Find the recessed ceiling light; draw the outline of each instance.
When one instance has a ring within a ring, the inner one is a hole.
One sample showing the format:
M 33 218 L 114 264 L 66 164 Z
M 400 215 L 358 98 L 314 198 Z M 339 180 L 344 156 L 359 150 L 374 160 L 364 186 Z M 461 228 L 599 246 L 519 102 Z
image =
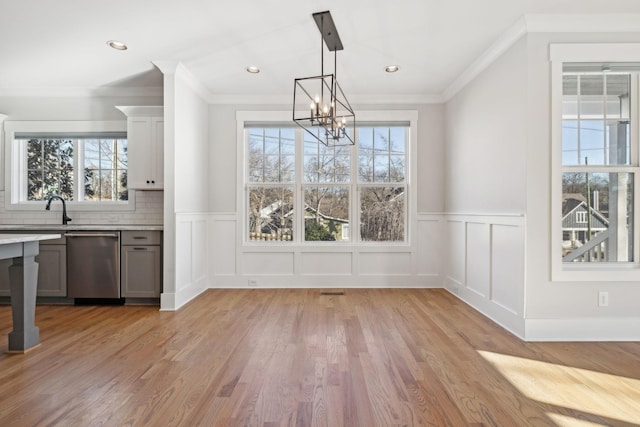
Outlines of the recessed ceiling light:
M 114 40 L 109 40 L 107 43 L 107 45 L 114 49 L 123 51 L 128 49 L 128 46 L 122 42 Z
M 260 72 L 260 69 L 256 66 L 248 66 L 247 68 L 246 66 L 246 71 L 253 74 L 256 74 Z
M 393 73 L 398 71 L 399 69 L 400 68 L 396 65 L 390 65 L 385 67 L 385 71 L 389 73 Z

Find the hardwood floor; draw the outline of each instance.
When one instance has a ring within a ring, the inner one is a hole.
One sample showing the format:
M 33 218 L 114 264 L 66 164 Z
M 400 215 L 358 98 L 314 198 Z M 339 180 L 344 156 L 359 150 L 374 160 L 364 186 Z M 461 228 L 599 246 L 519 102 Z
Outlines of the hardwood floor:
M 36 318 L 43 344 L 24 355 L 7 355 L 7 334 L 11 329 L 10 306 L 0 306 L 0 426 L 307 426 L 451 426 L 640 425 L 640 343 L 524 343 L 442 290 L 345 289 L 345 295 L 321 295 L 319 289 L 252 290 L 210 290 L 177 312 L 159 312 L 157 307 L 109 306 L 37 306 Z

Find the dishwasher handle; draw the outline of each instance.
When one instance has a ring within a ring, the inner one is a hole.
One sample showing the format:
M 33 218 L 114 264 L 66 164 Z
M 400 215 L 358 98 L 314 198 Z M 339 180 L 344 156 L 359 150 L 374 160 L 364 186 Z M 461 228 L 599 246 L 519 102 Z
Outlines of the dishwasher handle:
M 117 238 L 119 234 L 103 233 L 82 234 L 70 233 L 65 233 L 64 236 L 67 237 L 110 237 Z

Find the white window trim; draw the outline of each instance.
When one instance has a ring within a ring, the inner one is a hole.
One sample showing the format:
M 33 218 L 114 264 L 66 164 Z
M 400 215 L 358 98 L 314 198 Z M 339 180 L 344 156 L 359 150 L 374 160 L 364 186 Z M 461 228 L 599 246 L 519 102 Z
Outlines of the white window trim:
M 578 211 L 574 214 L 576 214 L 576 223 L 583 224 L 584 224 L 588 223 L 587 216 L 587 211 Z
M 617 281 L 638 281 L 640 277 L 640 262 L 638 254 L 640 247 L 640 176 L 635 169 L 634 182 L 634 263 L 562 263 L 562 247 L 558 236 L 562 236 L 562 223 L 561 219 L 562 203 L 562 93 L 563 62 L 640 62 L 640 43 L 601 43 L 599 44 L 550 44 L 549 57 L 551 64 L 551 134 L 552 141 L 551 150 L 551 224 L 550 249 L 552 281 L 610 282 Z M 638 159 L 638 100 L 631 107 L 631 117 L 635 118 L 635 124 L 631 130 L 631 141 L 632 159 Z
M 44 209 L 47 201 L 19 201 L 22 177 L 17 176 L 22 167 L 20 163 L 24 163 L 23 152 L 15 138 L 15 133 L 29 132 L 127 132 L 127 121 L 4 121 L 4 163 L 5 211 L 39 211 Z M 67 208 L 76 211 L 135 211 L 135 190 L 128 189 L 128 201 L 115 202 L 95 201 L 66 201 Z
M 280 251 L 295 247 L 311 247 L 319 249 L 323 247 L 330 251 L 338 247 L 342 250 L 359 247 L 378 247 L 382 250 L 388 251 L 392 247 L 402 251 L 412 246 L 412 232 L 416 229 L 417 213 L 417 193 L 416 189 L 417 175 L 417 140 L 418 112 L 414 110 L 376 110 L 372 111 L 355 111 L 357 121 L 370 122 L 382 122 L 397 121 L 409 122 L 409 135 L 407 143 L 409 161 L 406 165 L 407 169 L 405 179 L 405 184 L 408 189 L 408 195 L 405 206 L 405 240 L 401 242 L 387 242 L 353 241 L 354 232 L 350 232 L 351 238 L 349 242 L 306 242 L 299 238 L 291 242 L 270 242 L 266 244 L 258 242 L 252 242 L 246 238 L 248 215 L 244 212 L 247 208 L 245 204 L 245 178 L 246 174 L 245 153 L 245 122 L 278 122 L 283 123 L 290 122 L 295 126 L 290 111 L 236 111 L 236 118 L 237 128 L 236 132 L 237 142 L 237 181 L 238 185 L 236 201 L 237 222 L 237 234 L 240 247 L 250 248 L 257 247 L 269 250 Z M 302 187 L 310 183 L 295 182 L 294 187 L 294 203 L 300 192 Z M 359 210 L 353 208 L 353 203 L 359 203 L 359 194 L 350 194 L 350 203 L 352 207 L 352 213 L 356 214 Z M 392 186 L 393 183 L 370 183 L 374 186 Z M 351 155 L 351 167 L 357 166 L 357 160 Z M 302 229 L 300 224 L 296 223 L 298 235 Z M 300 165 L 296 164 L 296 174 L 300 169 Z M 354 221 L 351 217 L 350 223 Z

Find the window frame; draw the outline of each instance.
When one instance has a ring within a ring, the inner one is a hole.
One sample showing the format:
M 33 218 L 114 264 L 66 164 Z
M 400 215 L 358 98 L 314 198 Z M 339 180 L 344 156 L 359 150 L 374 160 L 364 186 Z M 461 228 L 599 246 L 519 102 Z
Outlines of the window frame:
M 5 210 L 10 211 L 38 211 L 44 209 L 45 201 L 31 201 L 23 200 L 26 175 L 26 147 L 14 138 L 16 133 L 76 133 L 127 132 L 127 121 L 4 121 L 4 170 Z M 135 190 L 128 188 L 128 201 L 108 201 L 80 200 L 67 201 L 67 208 L 77 211 L 135 211 Z M 77 172 L 81 155 L 74 155 L 74 173 Z M 80 183 L 76 182 L 74 186 L 77 190 Z
M 355 148 L 351 146 L 350 175 L 357 181 L 343 182 L 305 182 L 302 177 L 304 157 L 304 152 L 296 152 L 296 181 L 294 185 L 294 209 L 299 210 L 300 198 L 304 197 L 304 188 L 319 187 L 340 187 L 345 186 L 349 188 L 349 202 L 350 208 L 349 229 L 350 239 L 346 241 L 304 241 L 304 215 L 296 214 L 294 226 L 294 240 L 282 242 L 276 241 L 263 242 L 251 241 L 247 235 L 249 216 L 249 207 L 247 203 L 249 181 L 246 159 L 247 147 L 247 140 L 245 136 L 245 122 L 271 123 L 289 123 L 302 135 L 304 130 L 297 127 L 291 118 L 291 113 L 282 111 L 236 111 L 237 127 L 237 151 L 238 173 L 237 178 L 238 186 L 237 209 L 239 216 L 237 223 L 239 240 L 242 247 L 270 247 L 280 250 L 297 246 L 307 247 L 346 248 L 352 246 L 407 247 L 412 245 L 412 231 L 415 227 L 416 215 L 415 166 L 416 159 L 417 123 L 418 115 L 416 110 L 391 110 L 389 111 L 373 111 L 355 112 L 358 122 L 379 123 L 383 126 L 393 122 L 404 122 L 408 123 L 405 139 L 405 175 L 403 184 L 407 195 L 404 206 L 404 241 L 360 241 L 359 213 L 360 195 L 360 186 L 387 187 L 395 186 L 395 182 L 360 182 L 358 172 L 358 157 Z M 357 221 L 354 215 L 358 216 Z
M 630 106 L 631 127 L 630 134 L 631 165 L 615 165 L 615 171 L 634 173 L 634 187 L 633 191 L 634 203 L 633 222 L 634 256 L 632 262 L 574 263 L 562 263 L 562 246 L 558 240 L 562 233 L 562 176 L 564 172 L 578 169 L 583 172 L 593 173 L 598 172 L 612 172 L 608 166 L 564 166 L 562 158 L 563 86 L 563 64 L 583 62 L 603 63 L 610 62 L 640 62 L 640 43 L 610 43 L 590 44 L 550 44 L 549 57 L 551 64 L 551 207 L 550 261 L 552 281 L 583 281 L 588 282 L 637 281 L 640 268 L 640 166 L 638 162 L 638 151 L 640 142 L 638 129 L 640 125 L 639 108 L 640 89 L 637 80 L 631 84 L 636 97 Z

